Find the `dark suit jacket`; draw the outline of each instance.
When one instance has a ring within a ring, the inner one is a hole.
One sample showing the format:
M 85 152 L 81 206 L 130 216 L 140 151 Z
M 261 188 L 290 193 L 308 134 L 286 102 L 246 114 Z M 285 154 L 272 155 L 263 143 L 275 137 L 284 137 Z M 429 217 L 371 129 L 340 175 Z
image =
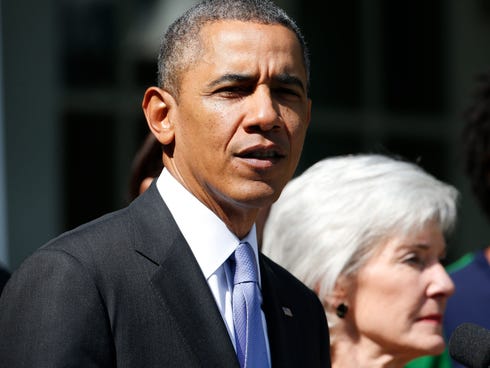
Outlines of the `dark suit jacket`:
M 28 258 L 12 276 L 0 299 L 0 365 L 7 367 L 117 367 L 238 367 L 235 351 L 212 294 L 194 256 L 154 185 L 126 208 L 103 217 L 64 234 L 45 245 Z M 260 259 L 264 302 L 263 307 L 267 322 L 273 367 L 326 367 L 330 366 L 327 324 L 321 304 L 313 293 L 275 263 L 261 254 Z

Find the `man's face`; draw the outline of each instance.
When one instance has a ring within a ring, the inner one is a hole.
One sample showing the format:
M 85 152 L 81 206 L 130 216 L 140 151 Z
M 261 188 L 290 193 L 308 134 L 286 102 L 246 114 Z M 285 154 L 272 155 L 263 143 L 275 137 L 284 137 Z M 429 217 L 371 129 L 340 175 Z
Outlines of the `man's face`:
M 256 208 L 269 204 L 277 198 L 284 186 L 292 176 L 299 160 L 310 116 L 311 102 L 307 97 L 306 88 L 307 80 L 300 45 L 294 33 L 283 26 L 234 21 L 221 21 L 207 24 L 202 30 L 200 36 L 203 43 L 203 51 L 199 60 L 192 64 L 181 76 L 180 92 L 175 107 L 169 110 L 168 119 L 174 127 L 174 147 L 172 165 L 183 184 L 210 208 Z

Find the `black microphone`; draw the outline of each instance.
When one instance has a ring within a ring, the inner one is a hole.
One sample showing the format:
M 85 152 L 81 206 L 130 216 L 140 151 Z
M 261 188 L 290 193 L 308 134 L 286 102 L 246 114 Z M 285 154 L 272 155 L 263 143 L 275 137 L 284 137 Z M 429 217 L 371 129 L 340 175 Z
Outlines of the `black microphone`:
M 490 331 L 478 325 L 471 323 L 463 323 L 456 328 L 452 334 L 449 341 L 449 354 L 453 359 L 466 366 L 472 368 L 490 368 Z

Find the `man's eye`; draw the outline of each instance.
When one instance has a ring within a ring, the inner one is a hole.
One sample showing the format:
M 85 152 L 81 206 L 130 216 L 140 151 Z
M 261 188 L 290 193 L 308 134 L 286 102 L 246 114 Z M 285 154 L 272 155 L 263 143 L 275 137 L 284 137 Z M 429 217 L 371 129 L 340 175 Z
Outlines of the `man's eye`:
M 219 88 L 215 93 L 226 96 L 242 96 L 247 94 L 250 93 L 250 89 L 242 86 L 227 86 L 225 87 Z
M 277 88 L 276 90 L 276 93 L 283 95 L 298 96 L 300 96 L 300 93 L 294 89 L 285 87 L 281 88 Z
M 299 94 L 295 89 L 286 87 L 276 89 L 281 93 L 285 93 L 297 96 Z

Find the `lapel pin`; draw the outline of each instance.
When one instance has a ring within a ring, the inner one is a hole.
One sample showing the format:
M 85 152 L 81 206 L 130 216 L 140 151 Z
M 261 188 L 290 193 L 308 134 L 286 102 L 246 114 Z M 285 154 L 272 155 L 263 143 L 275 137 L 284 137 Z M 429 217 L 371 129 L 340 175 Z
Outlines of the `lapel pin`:
M 286 307 L 282 307 L 283 313 L 287 316 L 289 317 L 293 317 L 293 314 L 291 310 L 289 309 L 291 308 Z

